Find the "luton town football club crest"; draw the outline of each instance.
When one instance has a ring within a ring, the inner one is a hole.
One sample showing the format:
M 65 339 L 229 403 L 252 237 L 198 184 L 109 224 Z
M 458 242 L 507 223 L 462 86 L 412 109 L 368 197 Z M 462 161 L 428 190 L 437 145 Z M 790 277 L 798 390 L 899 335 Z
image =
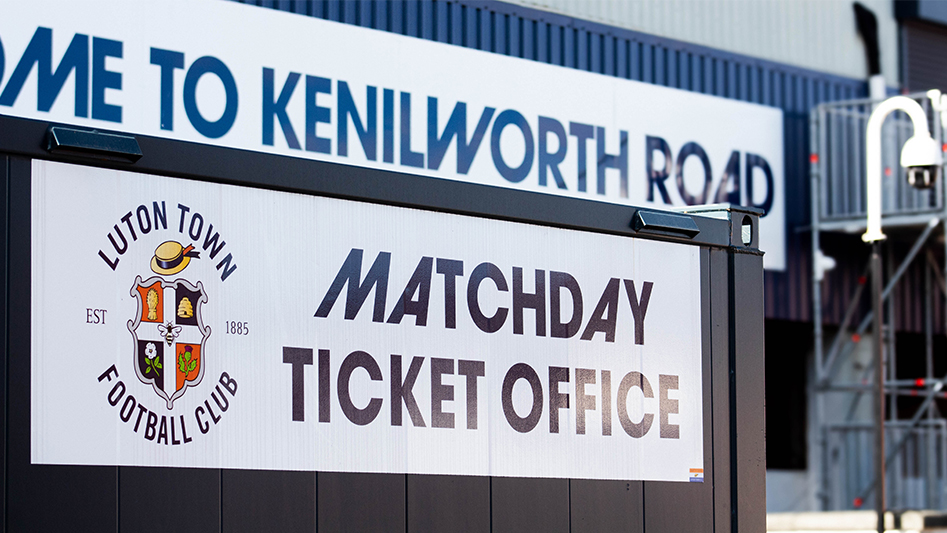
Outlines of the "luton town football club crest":
M 169 411 L 177 399 L 184 395 L 187 389 L 200 383 L 204 373 L 205 346 L 212 329 L 203 323 L 202 306 L 209 301 L 202 283 L 177 277 L 199 253 L 190 246 L 184 247 L 176 241 L 167 241 L 158 246 L 150 263 L 151 269 L 156 275 L 145 280 L 138 275 L 130 292 L 137 301 L 137 312 L 134 319 L 127 322 L 133 339 L 134 365 L 138 378 L 146 385 L 150 384 L 157 395 L 165 400 Z

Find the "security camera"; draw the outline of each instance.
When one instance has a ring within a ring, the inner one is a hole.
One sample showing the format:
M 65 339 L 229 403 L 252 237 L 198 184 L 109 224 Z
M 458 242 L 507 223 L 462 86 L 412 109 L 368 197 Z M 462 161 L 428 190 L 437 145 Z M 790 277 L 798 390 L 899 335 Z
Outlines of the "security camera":
M 901 153 L 901 165 L 907 169 L 907 177 L 909 184 L 918 189 L 927 189 L 933 187 L 935 183 L 942 164 L 942 156 L 940 148 L 937 143 L 930 135 L 925 132 L 913 136 L 905 143 Z
M 928 189 L 934 186 L 938 175 L 939 165 L 929 165 L 927 166 L 922 166 L 908 167 L 907 172 L 907 180 L 910 185 L 918 189 Z

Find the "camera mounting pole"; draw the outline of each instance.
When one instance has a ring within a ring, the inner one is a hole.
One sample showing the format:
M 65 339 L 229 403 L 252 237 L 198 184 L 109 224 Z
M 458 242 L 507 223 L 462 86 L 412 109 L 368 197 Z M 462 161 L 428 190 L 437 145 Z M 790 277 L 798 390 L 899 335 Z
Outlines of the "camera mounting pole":
M 930 135 L 925 111 L 915 100 L 902 96 L 896 96 L 879 103 L 869 117 L 866 133 L 866 180 L 867 226 L 862 238 L 864 242 L 872 244 L 871 264 L 875 375 L 876 386 L 874 407 L 877 431 L 875 445 L 876 477 L 875 497 L 878 516 L 877 533 L 884 533 L 885 498 L 884 403 L 884 347 L 882 339 L 883 307 L 882 290 L 881 241 L 886 238 L 881 229 L 882 206 L 881 199 L 881 128 L 887 115 L 896 110 L 903 111 L 911 118 L 915 133 L 905 144 L 901 152 L 900 164 L 908 169 L 908 181 L 917 188 L 929 188 L 934 184 L 942 159 L 939 147 Z M 928 94 L 934 103 L 935 110 L 940 111 L 940 93 L 932 91 Z

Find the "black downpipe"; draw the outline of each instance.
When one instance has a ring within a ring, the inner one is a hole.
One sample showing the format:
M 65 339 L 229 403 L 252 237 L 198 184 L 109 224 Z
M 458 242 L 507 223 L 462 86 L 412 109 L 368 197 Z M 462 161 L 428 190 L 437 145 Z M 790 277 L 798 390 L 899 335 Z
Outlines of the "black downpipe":
M 854 2 L 853 6 L 855 14 L 857 31 L 861 34 L 865 44 L 869 76 L 880 74 L 880 56 L 878 36 L 878 25 L 876 17 L 874 13 L 859 2 Z

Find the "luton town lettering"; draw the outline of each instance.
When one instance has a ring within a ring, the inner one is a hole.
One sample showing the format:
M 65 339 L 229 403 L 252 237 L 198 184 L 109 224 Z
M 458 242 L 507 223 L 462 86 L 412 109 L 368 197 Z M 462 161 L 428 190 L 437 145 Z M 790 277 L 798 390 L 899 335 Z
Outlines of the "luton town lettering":
M 500 102 L 479 106 L 448 98 L 338 79 L 324 75 L 260 67 L 258 79 L 239 79 L 223 59 L 213 56 L 146 46 L 148 65 L 126 65 L 124 42 L 77 32 L 68 36 L 47 27 L 37 27 L 0 92 L 0 106 L 14 107 L 36 68 L 36 111 L 49 113 L 71 79 L 74 92 L 73 117 L 123 124 L 123 107 L 115 102 L 126 75 L 148 76 L 147 82 L 159 88 L 156 100 L 125 104 L 146 106 L 128 114 L 156 117 L 147 127 L 163 132 L 180 131 L 174 109 L 183 105 L 188 124 L 204 139 L 222 139 L 237 128 L 238 122 L 262 118 L 253 149 L 273 148 L 350 158 L 399 167 L 468 175 L 479 152 L 487 151 L 493 169 L 507 184 L 623 199 L 646 198 L 648 202 L 669 205 L 679 202 L 690 205 L 723 202 L 760 207 L 767 215 L 774 204 L 776 189 L 772 168 L 763 156 L 733 147 L 720 175 L 721 161 L 714 162 L 696 139 L 682 144 L 675 160 L 669 143 L 661 136 L 649 134 L 634 139 L 621 127 L 608 129 L 587 119 L 563 119 L 568 110 L 551 109 L 537 115 L 502 106 Z M 209 117 L 199 101 L 198 83 L 205 78 L 222 88 L 223 112 L 217 117 Z M 262 86 L 261 101 L 250 111 L 240 112 L 240 84 Z M 629 168 L 630 144 L 644 149 L 644 168 Z M 54 38 L 69 38 L 69 45 L 54 67 Z M 701 166 L 693 168 L 685 180 L 685 164 L 693 155 Z M 512 149 L 500 140 L 505 134 L 523 148 Z M 421 143 L 412 144 L 412 132 L 426 130 Z M 0 43 L 0 78 L 2 82 L 6 60 Z M 679 201 L 668 193 L 676 187 Z M 290 104 L 304 98 L 304 106 Z M 663 154 L 663 165 L 654 155 Z
M 118 265 L 121 257 L 129 250 L 130 243 L 137 242 L 140 236 L 147 235 L 153 231 L 168 231 L 168 215 L 165 201 L 153 201 L 150 206 L 142 204 L 122 216 L 107 235 L 112 248 L 106 247 L 107 253 L 101 249 L 97 253 L 105 263 L 114 271 Z M 192 212 L 190 207 L 178 203 L 177 207 L 179 214 L 177 232 L 188 237 L 208 253 L 209 259 L 214 260 L 225 247 L 226 243 L 214 229 L 213 223 L 208 223 L 206 230 L 204 217 L 197 211 Z M 221 272 L 221 281 L 225 281 L 237 268 L 232 255 L 228 253 L 216 264 L 216 269 Z

